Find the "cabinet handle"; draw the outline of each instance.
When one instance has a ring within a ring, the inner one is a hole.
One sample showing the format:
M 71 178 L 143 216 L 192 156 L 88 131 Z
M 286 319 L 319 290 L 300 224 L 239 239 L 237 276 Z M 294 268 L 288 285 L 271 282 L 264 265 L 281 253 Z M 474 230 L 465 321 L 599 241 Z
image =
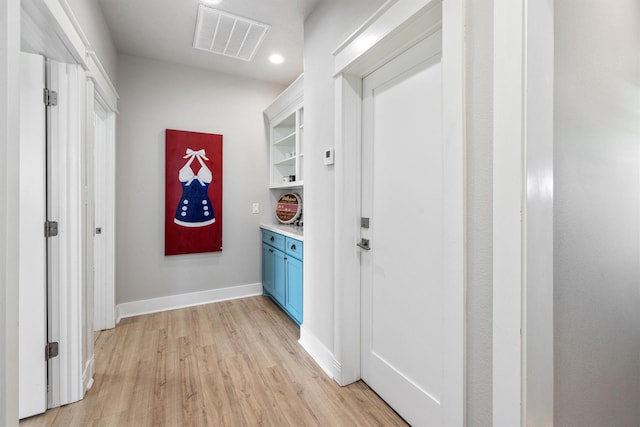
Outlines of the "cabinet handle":
M 275 240 L 274 236 L 271 236 L 270 241 L 274 241 Z
M 294 243 L 291 247 L 291 250 L 296 250 L 296 246 Z
M 269 249 L 269 252 L 273 253 L 275 251 L 273 249 Z

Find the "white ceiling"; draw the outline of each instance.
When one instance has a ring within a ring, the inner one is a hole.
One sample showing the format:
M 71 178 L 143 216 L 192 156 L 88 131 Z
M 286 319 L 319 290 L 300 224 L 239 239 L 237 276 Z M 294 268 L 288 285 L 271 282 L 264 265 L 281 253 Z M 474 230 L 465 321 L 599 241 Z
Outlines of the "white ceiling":
M 281 84 L 290 84 L 303 70 L 303 28 L 304 20 L 319 0 L 223 0 L 218 4 L 210 7 L 272 25 L 269 33 L 251 62 L 234 59 L 196 49 L 192 47 L 199 0 L 99 0 L 117 50 L 120 53 L 173 62 L 193 67 L 213 70 Z M 268 57 L 274 53 L 280 53 L 285 59 L 285 63 L 278 65 L 270 64 Z

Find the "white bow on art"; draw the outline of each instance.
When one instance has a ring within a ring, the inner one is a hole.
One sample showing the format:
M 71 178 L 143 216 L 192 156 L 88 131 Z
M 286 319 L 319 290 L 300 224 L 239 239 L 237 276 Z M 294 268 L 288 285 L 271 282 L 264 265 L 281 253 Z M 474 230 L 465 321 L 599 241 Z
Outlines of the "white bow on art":
M 185 165 L 179 170 L 179 178 L 180 182 L 184 182 L 187 186 L 191 184 L 193 180 L 198 180 L 202 186 L 204 186 L 212 181 L 212 173 L 202 160 L 209 160 L 206 156 L 205 150 L 203 149 L 197 151 L 187 148 L 186 155 L 182 158 L 189 159 Z M 196 157 L 201 165 L 201 167 L 197 174 L 194 173 L 191 167 L 191 165 Z

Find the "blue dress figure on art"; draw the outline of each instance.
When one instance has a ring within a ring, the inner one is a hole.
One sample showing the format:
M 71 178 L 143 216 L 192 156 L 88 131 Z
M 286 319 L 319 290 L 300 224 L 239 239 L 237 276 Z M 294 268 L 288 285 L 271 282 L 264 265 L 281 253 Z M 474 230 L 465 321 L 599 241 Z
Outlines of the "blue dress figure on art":
M 182 196 L 177 207 L 174 222 L 179 225 L 186 227 L 201 227 L 209 225 L 215 222 L 214 210 L 208 195 L 208 189 L 212 179 L 212 173 L 202 160 L 208 160 L 204 149 L 196 151 L 188 148 L 184 157 L 185 159 L 189 159 L 185 165 L 180 169 L 178 176 L 180 182 L 183 190 Z M 194 174 L 191 165 L 196 157 L 201 166 L 197 174 Z

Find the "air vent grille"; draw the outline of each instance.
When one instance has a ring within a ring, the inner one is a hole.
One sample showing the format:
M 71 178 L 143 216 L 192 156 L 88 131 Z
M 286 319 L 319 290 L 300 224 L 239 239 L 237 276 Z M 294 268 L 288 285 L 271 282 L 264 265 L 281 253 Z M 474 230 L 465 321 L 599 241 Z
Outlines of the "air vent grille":
M 251 61 L 270 28 L 269 25 L 231 14 L 200 4 L 197 17 L 195 34 L 193 44 L 194 48 L 211 52 L 233 58 Z

